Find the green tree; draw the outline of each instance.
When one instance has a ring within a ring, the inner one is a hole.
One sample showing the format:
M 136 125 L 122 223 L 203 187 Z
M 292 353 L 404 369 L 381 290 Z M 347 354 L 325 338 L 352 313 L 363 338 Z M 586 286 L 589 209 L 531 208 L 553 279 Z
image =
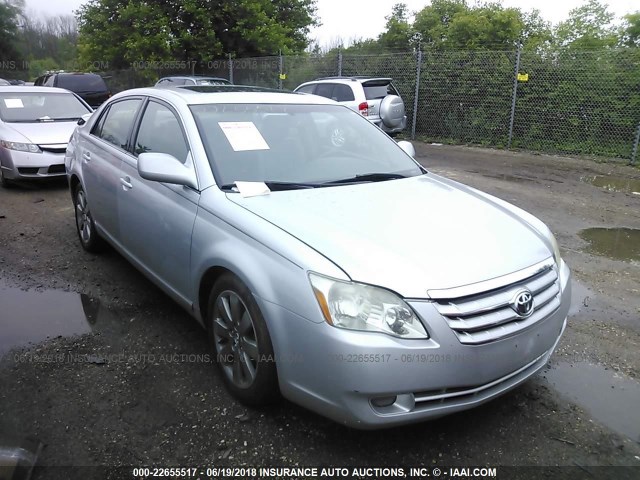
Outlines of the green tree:
M 419 35 L 422 45 L 437 48 L 445 46 L 449 39 L 449 28 L 454 17 L 458 14 L 468 12 L 469 8 L 464 0 L 433 0 L 430 4 L 417 13 L 413 26 L 415 32 Z
M 521 44 L 533 49 L 550 40 L 551 33 L 549 24 L 545 22 L 536 10 L 525 13 L 515 8 L 505 8 L 498 2 L 479 3 L 471 7 L 463 0 L 433 0 L 432 4 L 417 13 L 413 28 L 420 37 L 422 45 L 438 49 L 491 50 L 510 50 Z
M 612 23 L 614 19 L 614 14 L 609 11 L 607 5 L 601 3 L 597 0 L 587 0 L 585 4 L 570 11 L 568 19 L 558 24 L 555 33 L 556 41 L 559 46 L 564 46 L 578 49 L 601 48 L 614 46 L 618 41 L 618 37 Z
M 315 0 L 157 0 L 153 2 L 144 2 L 137 0 L 91 0 L 78 11 L 79 38 L 78 45 L 81 62 L 108 62 L 112 68 L 126 68 L 136 61 L 162 61 L 173 60 L 206 61 L 226 53 L 233 53 L 238 56 L 248 56 L 274 54 L 280 50 L 284 53 L 302 52 L 307 45 L 307 36 L 310 26 L 315 24 Z
M 0 60 L 7 61 L 16 61 L 20 60 L 19 51 L 17 47 L 18 41 L 18 25 L 24 5 L 24 0 L 0 0 L 0 50 L 2 57 Z
M 623 23 L 620 38 L 620 42 L 622 46 L 631 47 L 640 47 L 640 11 L 623 16 Z
M 470 49 L 490 49 L 494 50 L 513 49 L 520 43 L 524 26 L 522 15 L 519 9 L 511 8 L 504 8 L 498 3 L 487 3 L 476 7 L 465 12 L 460 12 L 454 16 L 449 27 L 449 37 L 448 42 L 451 48 Z
M 384 32 L 378 38 L 378 43 L 383 49 L 390 50 L 401 50 L 405 51 L 409 50 L 413 34 L 413 29 L 409 21 L 409 11 L 407 5 L 403 3 L 397 3 L 392 8 L 392 12 L 389 16 L 385 17 L 387 21 Z

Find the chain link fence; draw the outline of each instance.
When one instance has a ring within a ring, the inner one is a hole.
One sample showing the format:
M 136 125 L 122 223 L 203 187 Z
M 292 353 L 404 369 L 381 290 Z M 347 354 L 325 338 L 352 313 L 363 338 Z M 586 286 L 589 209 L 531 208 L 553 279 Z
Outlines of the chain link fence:
M 228 57 L 199 64 L 188 62 L 169 62 L 165 69 L 161 63 L 154 67 L 102 73 L 112 91 L 152 85 L 163 75 L 194 74 L 229 78 L 233 83 L 291 90 L 301 83 L 321 77 L 365 75 L 391 77 L 404 100 L 408 117 L 407 136 L 433 142 L 474 144 L 503 148 L 519 148 L 544 152 L 605 156 L 627 159 L 634 164 L 639 156 L 640 124 L 640 48 L 583 51 L 567 50 L 540 52 L 518 51 L 428 51 L 370 55 L 356 55 L 349 52 L 244 58 Z M 16 78 L 13 70 L 9 78 Z

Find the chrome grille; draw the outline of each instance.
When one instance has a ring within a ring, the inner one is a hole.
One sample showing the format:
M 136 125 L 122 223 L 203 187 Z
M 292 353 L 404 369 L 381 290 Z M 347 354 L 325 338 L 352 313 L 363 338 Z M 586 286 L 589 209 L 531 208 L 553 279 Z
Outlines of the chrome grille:
M 548 266 L 536 274 L 525 279 L 494 290 L 452 299 L 435 299 L 436 308 L 446 319 L 450 327 L 457 336 L 461 343 L 474 345 L 491 342 L 517 333 L 529 327 L 552 314 L 560 305 L 560 290 L 558 274 L 555 266 Z M 524 318 L 517 314 L 511 306 L 511 302 L 516 292 L 523 287 L 528 288 L 533 295 L 533 302 L 534 310 L 531 316 Z

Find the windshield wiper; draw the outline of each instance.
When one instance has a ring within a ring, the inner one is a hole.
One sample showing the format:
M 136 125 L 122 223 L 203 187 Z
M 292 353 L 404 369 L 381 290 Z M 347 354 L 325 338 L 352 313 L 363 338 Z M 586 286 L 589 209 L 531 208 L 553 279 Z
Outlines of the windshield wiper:
M 325 185 L 332 185 L 353 183 L 368 182 L 374 182 L 398 179 L 407 178 L 407 176 L 402 174 L 394 173 L 370 173 L 364 174 L 357 175 L 353 177 L 349 177 L 344 179 L 334 180 L 322 183 Z
M 317 188 L 323 186 L 323 184 L 311 183 L 290 182 L 272 181 L 264 181 L 267 187 L 272 191 L 283 191 L 287 190 L 308 189 Z M 230 184 L 227 184 L 220 186 L 220 190 L 237 192 L 239 190 L 234 183 Z
M 77 121 L 82 117 L 62 117 L 58 118 L 54 118 L 50 120 L 54 121 Z

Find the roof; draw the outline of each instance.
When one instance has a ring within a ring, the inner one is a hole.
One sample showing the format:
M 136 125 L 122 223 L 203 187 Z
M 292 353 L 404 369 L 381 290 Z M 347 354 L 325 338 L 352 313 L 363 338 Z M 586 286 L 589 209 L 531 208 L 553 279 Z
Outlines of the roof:
M 341 82 L 346 83 L 350 82 L 379 81 L 391 82 L 393 78 L 387 77 L 365 76 L 332 76 L 328 77 L 323 77 L 317 78 L 313 80 L 302 83 L 304 84 L 308 83 L 323 82 Z
M 229 82 L 229 80 L 223 77 L 219 77 L 206 75 L 168 75 L 160 78 L 159 80 L 170 78 L 188 79 L 199 80 L 211 79 L 220 80 L 224 81 Z
M 291 104 L 337 104 L 332 100 L 313 95 L 307 95 L 258 87 L 238 85 L 218 86 L 186 86 L 167 88 L 162 89 L 151 87 L 128 90 L 119 93 L 112 98 L 119 98 L 132 95 L 144 95 L 164 99 L 171 102 L 181 101 L 191 105 L 217 103 L 245 103 L 249 104 L 256 103 Z M 16 87 L 3 87 L 7 89 Z

